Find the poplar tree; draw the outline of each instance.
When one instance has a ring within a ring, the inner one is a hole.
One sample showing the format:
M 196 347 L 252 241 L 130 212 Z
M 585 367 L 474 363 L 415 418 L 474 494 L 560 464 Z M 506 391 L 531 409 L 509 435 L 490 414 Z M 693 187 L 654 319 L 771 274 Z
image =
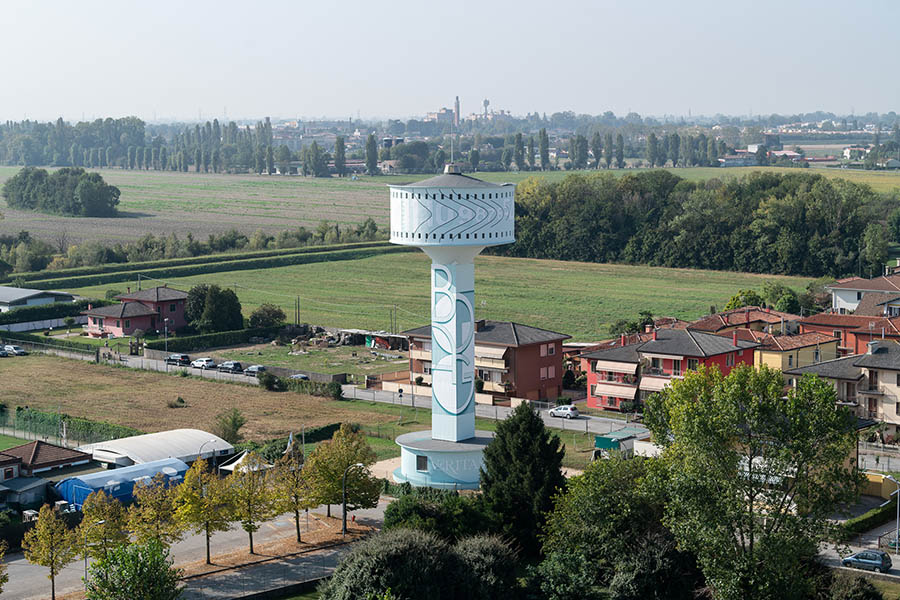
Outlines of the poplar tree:
M 345 142 L 343 136 L 337 136 L 335 143 L 335 147 L 334 164 L 336 173 L 339 177 L 343 177 L 346 172 L 346 165 Z
M 374 134 L 369 134 L 367 138 L 366 145 L 365 157 L 367 173 L 370 175 L 375 175 L 377 171 L 378 153 L 377 145 Z
M 670 137 L 669 146 L 669 157 L 671 158 L 673 167 L 677 167 L 679 159 L 680 151 L 680 137 L 677 133 L 673 132 Z
M 607 132 L 604 137 L 604 141 L 605 153 L 604 157 L 607 169 L 611 168 L 611 164 L 613 159 L 613 137 L 611 132 Z
M 480 160 L 480 154 L 477 148 L 473 148 L 469 153 L 469 157 L 470 165 L 472 171 L 477 171 Z
M 650 133 L 647 139 L 646 157 L 651 167 L 655 166 L 657 158 L 658 146 L 658 141 L 655 133 Z
M 83 518 L 77 530 L 77 539 L 86 541 L 86 547 L 82 549 L 82 555 L 86 554 L 93 559 L 101 559 L 107 557 L 110 551 L 119 545 L 128 542 L 127 512 L 119 500 L 108 495 L 102 489 L 93 492 L 86 498 L 82 508 Z
M 530 170 L 533 170 L 535 166 L 535 143 L 534 136 L 530 136 L 528 141 L 527 150 L 527 163 Z
M 275 172 L 274 164 L 274 154 L 273 149 L 271 145 L 267 145 L 266 148 L 265 160 L 267 173 L 271 175 Z
M 522 133 L 516 133 L 514 143 L 514 159 L 518 170 L 525 170 L 526 166 L 524 158 L 525 156 L 525 151 Z
M 77 545 L 77 538 L 74 532 L 69 529 L 56 511 L 46 504 L 41 507 L 36 525 L 26 532 L 22 542 L 25 557 L 30 563 L 50 569 L 48 577 L 51 581 L 51 599 L 55 600 L 55 578 L 63 568 L 74 560 L 78 554 Z
M 550 167 L 549 158 L 549 138 L 545 128 L 542 128 L 539 133 L 539 140 L 540 162 L 541 170 L 546 170 Z
M 173 504 L 176 518 L 182 527 L 195 533 L 203 533 L 205 537 L 206 555 L 206 563 L 211 565 L 210 539 L 215 532 L 226 531 L 230 528 L 233 502 L 229 486 L 213 472 L 207 469 L 207 462 L 203 459 L 197 459 L 185 475 L 184 480 L 174 491 Z
M 229 492 L 233 500 L 232 507 L 234 518 L 248 534 L 249 540 L 249 553 L 254 555 L 253 533 L 257 531 L 262 523 L 274 517 L 277 513 L 275 497 L 267 471 L 267 466 L 257 454 L 250 452 L 227 479 Z
M 599 132 L 595 132 L 591 139 L 591 150 L 594 156 L 594 168 L 599 169 L 601 164 L 603 144 L 601 135 Z
M 195 172 L 200 174 L 202 163 L 202 150 L 198 147 L 195 151 L 194 156 Z
M 615 151 L 617 168 L 621 169 L 625 166 L 624 155 L 624 141 L 623 137 L 620 132 L 616 137 L 616 144 Z
M 167 486 L 167 479 L 162 473 L 158 473 L 149 482 L 145 481 L 137 483 L 134 487 L 135 502 L 128 510 L 128 525 L 131 532 L 140 544 L 151 540 L 156 540 L 167 546 L 179 540 L 182 534 L 182 529 L 175 517 L 172 491 Z

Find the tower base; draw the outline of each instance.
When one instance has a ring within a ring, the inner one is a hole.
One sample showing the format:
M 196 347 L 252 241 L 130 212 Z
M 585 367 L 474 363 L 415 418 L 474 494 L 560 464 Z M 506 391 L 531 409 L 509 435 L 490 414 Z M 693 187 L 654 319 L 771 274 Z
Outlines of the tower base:
M 475 430 L 475 437 L 457 442 L 432 439 L 432 431 L 426 430 L 404 434 L 396 438 L 396 442 L 401 448 L 401 466 L 392 473 L 397 482 L 407 482 L 417 487 L 431 487 L 441 489 L 478 489 L 480 484 L 480 469 L 482 465 L 484 449 L 493 438 L 493 432 Z

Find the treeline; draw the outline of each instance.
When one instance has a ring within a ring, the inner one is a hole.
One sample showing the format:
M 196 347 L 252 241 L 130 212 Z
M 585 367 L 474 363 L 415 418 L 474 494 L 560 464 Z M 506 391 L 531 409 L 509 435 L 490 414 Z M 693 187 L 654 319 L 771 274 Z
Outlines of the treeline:
M 116 215 L 120 194 L 119 189 L 106 183 L 98 173 L 89 173 L 81 168 L 63 168 L 51 173 L 43 169 L 26 167 L 5 182 L 2 189 L 2 195 L 10 208 L 74 216 L 101 217 L 111 217 Z
M 782 174 L 760 172 L 730 180 L 687 181 L 666 171 L 652 171 L 616 178 L 609 174 L 587 175 L 573 174 L 558 182 L 526 180 L 517 189 L 516 243 L 493 251 L 513 256 L 596 262 L 624 262 L 664 266 L 812 276 L 838 276 L 851 273 L 879 274 L 888 256 L 890 236 L 883 222 L 897 201 L 876 195 L 868 186 L 805 172 Z
M 183 239 L 173 233 L 166 237 L 147 234 L 136 241 L 109 245 L 97 241 L 71 245 L 65 231 L 58 232 L 52 244 L 34 237 L 24 231 L 15 236 L 0 236 L 0 277 L 18 273 L 96 266 L 106 264 L 139 262 L 200 256 L 243 250 L 287 249 L 318 245 L 372 241 L 387 238 L 372 218 L 360 224 L 343 226 L 322 221 L 316 228 L 308 229 L 302 226 L 272 235 L 260 229 L 249 236 L 235 229 L 218 234 L 210 234 L 205 242 L 198 240 L 190 233 Z

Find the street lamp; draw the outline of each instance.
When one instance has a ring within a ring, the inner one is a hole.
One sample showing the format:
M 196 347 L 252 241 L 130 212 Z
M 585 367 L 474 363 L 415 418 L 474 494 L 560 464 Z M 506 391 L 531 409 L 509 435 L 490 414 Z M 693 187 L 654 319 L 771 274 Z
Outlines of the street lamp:
M 893 493 L 897 495 L 896 501 L 897 503 L 897 515 L 895 535 L 894 546 L 895 554 L 900 554 L 900 482 L 891 475 L 885 475 L 884 478 L 889 480 L 897 486 L 897 490 Z
M 210 439 L 208 440 L 203 442 L 201 445 L 199 449 L 197 458 L 198 460 L 202 458 L 202 451 L 204 446 L 211 443 L 215 443 L 217 441 L 214 439 Z
M 345 469 L 342 480 L 342 537 L 347 533 L 347 508 L 346 485 L 346 481 L 347 475 L 350 469 L 356 467 L 365 468 L 365 465 L 361 463 L 355 463 L 350 465 Z
M 87 535 L 89 531 L 93 526 L 97 525 L 101 525 L 105 524 L 105 520 L 98 520 L 85 528 L 84 535 L 83 551 L 84 555 L 84 581 L 86 587 L 88 580 L 88 573 L 87 569 L 88 565 L 87 542 Z

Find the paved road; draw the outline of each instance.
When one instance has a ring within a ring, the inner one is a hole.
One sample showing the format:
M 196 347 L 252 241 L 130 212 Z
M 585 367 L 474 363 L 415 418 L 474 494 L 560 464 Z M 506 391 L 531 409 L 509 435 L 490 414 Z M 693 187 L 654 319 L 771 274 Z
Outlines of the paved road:
M 330 573 L 344 549 L 324 551 L 283 561 L 276 561 L 265 567 L 257 567 L 259 575 L 249 579 L 244 576 L 245 569 L 226 572 L 219 575 L 189 580 L 185 585 L 195 594 L 189 598 L 233 598 L 234 585 L 249 585 L 250 580 L 261 586 L 273 576 L 272 584 L 265 589 L 277 587 Z M 50 586 L 46 569 L 29 564 L 21 553 L 7 555 L 9 581 L 4 587 L 2 598 L 12 600 L 35 600 L 49 597 Z M 254 536 L 254 544 L 258 545 L 296 535 L 292 515 L 283 515 L 264 524 Z M 171 551 L 175 563 L 179 564 L 203 560 L 205 556 L 205 538 L 201 535 L 191 535 L 172 546 Z M 248 535 L 236 525 L 230 531 L 213 534 L 211 548 L 213 556 L 248 547 Z M 80 559 L 67 566 L 56 578 L 57 593 L 66 593 L 83 589 L 84 564 Z M 382 500 L 376 508 L 359 510 L 352 513 L 362 523 L 380 528 L 388 501 Z M 332 516 L 340 516 L 340 506 L 332 506 Z M 324 515 L 327 507 L 321 506 L 311 512 Z M 301 519 L 302 530 L 306 532 L 306 519 Z M 311 516 L 309 521 L 314 528 L 315 517 Z M 213 591 L 218 589 L 221 583 L 222 594 Z
M 570 420 L 559 418 L 550 417 L 547 410 L 541 410 L 540 414 L 545 424 L 549 427 L 576 432 L 606 433 L 626 427 L 633 427 L 646 431 L 645 427 L 636 423 L 626 423 L 624 420 L 583 415 L 577 419 Z M 412 396 L 405 393 L 401 399 L 396 393 L 377 390 L 363 390 L 351 385 L 344 385 L 343 390 L 346 398 L 395 404 L 399 404 L 431 410 L 431 396 Z M 476 416 L 484 418 L 502 420 L 508 417 L 512 409 L 502 406 L 476 405 Z

